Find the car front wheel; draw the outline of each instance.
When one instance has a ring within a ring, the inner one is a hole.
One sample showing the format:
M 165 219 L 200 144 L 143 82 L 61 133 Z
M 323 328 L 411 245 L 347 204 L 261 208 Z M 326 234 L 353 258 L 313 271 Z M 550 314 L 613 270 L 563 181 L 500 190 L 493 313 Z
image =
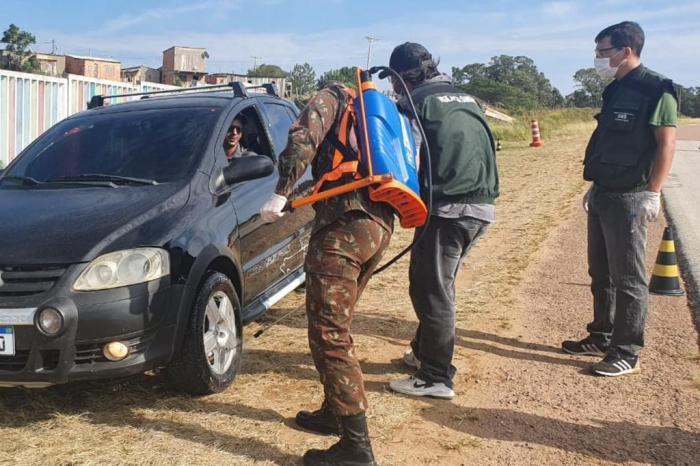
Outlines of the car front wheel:
M 212 272 L 202 284 L 192 309 L 182 348 L 168 368 L 168 373 L 172 382 L 177 388 L 196 395 L 203 395 L 221 392 L 231 384 L 240 367 L 242 356 L 242 331 L 240 317 L 240 303 L 236 291 L 227 276 L 218 272 Z

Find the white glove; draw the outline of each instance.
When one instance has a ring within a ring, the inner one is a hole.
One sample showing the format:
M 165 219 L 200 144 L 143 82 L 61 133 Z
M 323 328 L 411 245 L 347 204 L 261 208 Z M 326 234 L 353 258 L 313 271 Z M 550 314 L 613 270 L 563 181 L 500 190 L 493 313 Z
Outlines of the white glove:
M 657 221 L 660 209 L 660 193 L 651 191 L 644 191 L 644 195 L 641 202 L 640 211 L 641 220 L 645 222 L 652 222 Z
M 589 202 L 591 194 L 593 188 L 591 186 L 584 195 L 582 201 L 582 205 L 585 212 L 589 212 Z
M 284 216 L 283 209 L 287 203 L 287 198 L 283 196 L 273 193 L 266 203 L 261 207 L 260 213 L 262 220 L 266 223 L 272 223 Z

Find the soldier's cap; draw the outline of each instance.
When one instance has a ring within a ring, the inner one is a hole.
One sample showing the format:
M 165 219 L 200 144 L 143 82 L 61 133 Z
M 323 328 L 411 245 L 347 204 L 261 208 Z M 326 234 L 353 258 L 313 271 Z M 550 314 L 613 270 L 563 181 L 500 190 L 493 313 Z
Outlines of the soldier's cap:
M 428 64 L 432 62 L 433 58 L 429 51 L 421 44 L 410 42 L 406 42 L 395 47 L 390 57 L 389 67 L 395 71 L 401 73 L 419 68 L 424 64 Z M 387 70 L 379 72 L 379 78 L 384 78 L 390 74 Z

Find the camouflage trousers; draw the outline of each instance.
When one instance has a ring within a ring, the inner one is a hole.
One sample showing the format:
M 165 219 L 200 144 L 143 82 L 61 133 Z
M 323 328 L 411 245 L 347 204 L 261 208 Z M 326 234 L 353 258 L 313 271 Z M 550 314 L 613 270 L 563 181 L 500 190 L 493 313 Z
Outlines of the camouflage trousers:
M 355 354 L 352 337 L 350 333 L 354 307 L 389 243 L 391 233 L 361 211 L 351 211 L 312 235 L 305 262 L 306 282 L 306 306 L 308 321 L 308 336 L 311 353 L 324 388 L 325 397 L 336 416 L 348 416 L 366 412 L 367 404 L 361 369 Z

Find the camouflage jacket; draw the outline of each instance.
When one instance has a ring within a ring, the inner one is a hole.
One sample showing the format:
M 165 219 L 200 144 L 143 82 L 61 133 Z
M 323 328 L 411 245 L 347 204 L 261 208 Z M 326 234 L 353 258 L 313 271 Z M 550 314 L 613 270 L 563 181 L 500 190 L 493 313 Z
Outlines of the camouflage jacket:
M 341 107 L 341 102 L 336 90 L 325 88 L 312 97 L 290 129 L 287 146 L 279 158 L 279 179 L 276 189 L 277 194 L 289 197 L 297 180 L 302 176 L 311 162 L 315 180 L 332 166 L 333 146 L 326 142 L 326 136 L 332 131 L 336 131 L 336 120 Z M 393 231 L 393 208 L 385 203 L 371 202 L 366 188 L 315 203 L 316 216 L 314 232 L 322 228 L 336 220 L 348 211 L 357 210 L 365 212 L 390 232 Z M 347 140 L 354 140 L 356 136 L 352 135 Z

